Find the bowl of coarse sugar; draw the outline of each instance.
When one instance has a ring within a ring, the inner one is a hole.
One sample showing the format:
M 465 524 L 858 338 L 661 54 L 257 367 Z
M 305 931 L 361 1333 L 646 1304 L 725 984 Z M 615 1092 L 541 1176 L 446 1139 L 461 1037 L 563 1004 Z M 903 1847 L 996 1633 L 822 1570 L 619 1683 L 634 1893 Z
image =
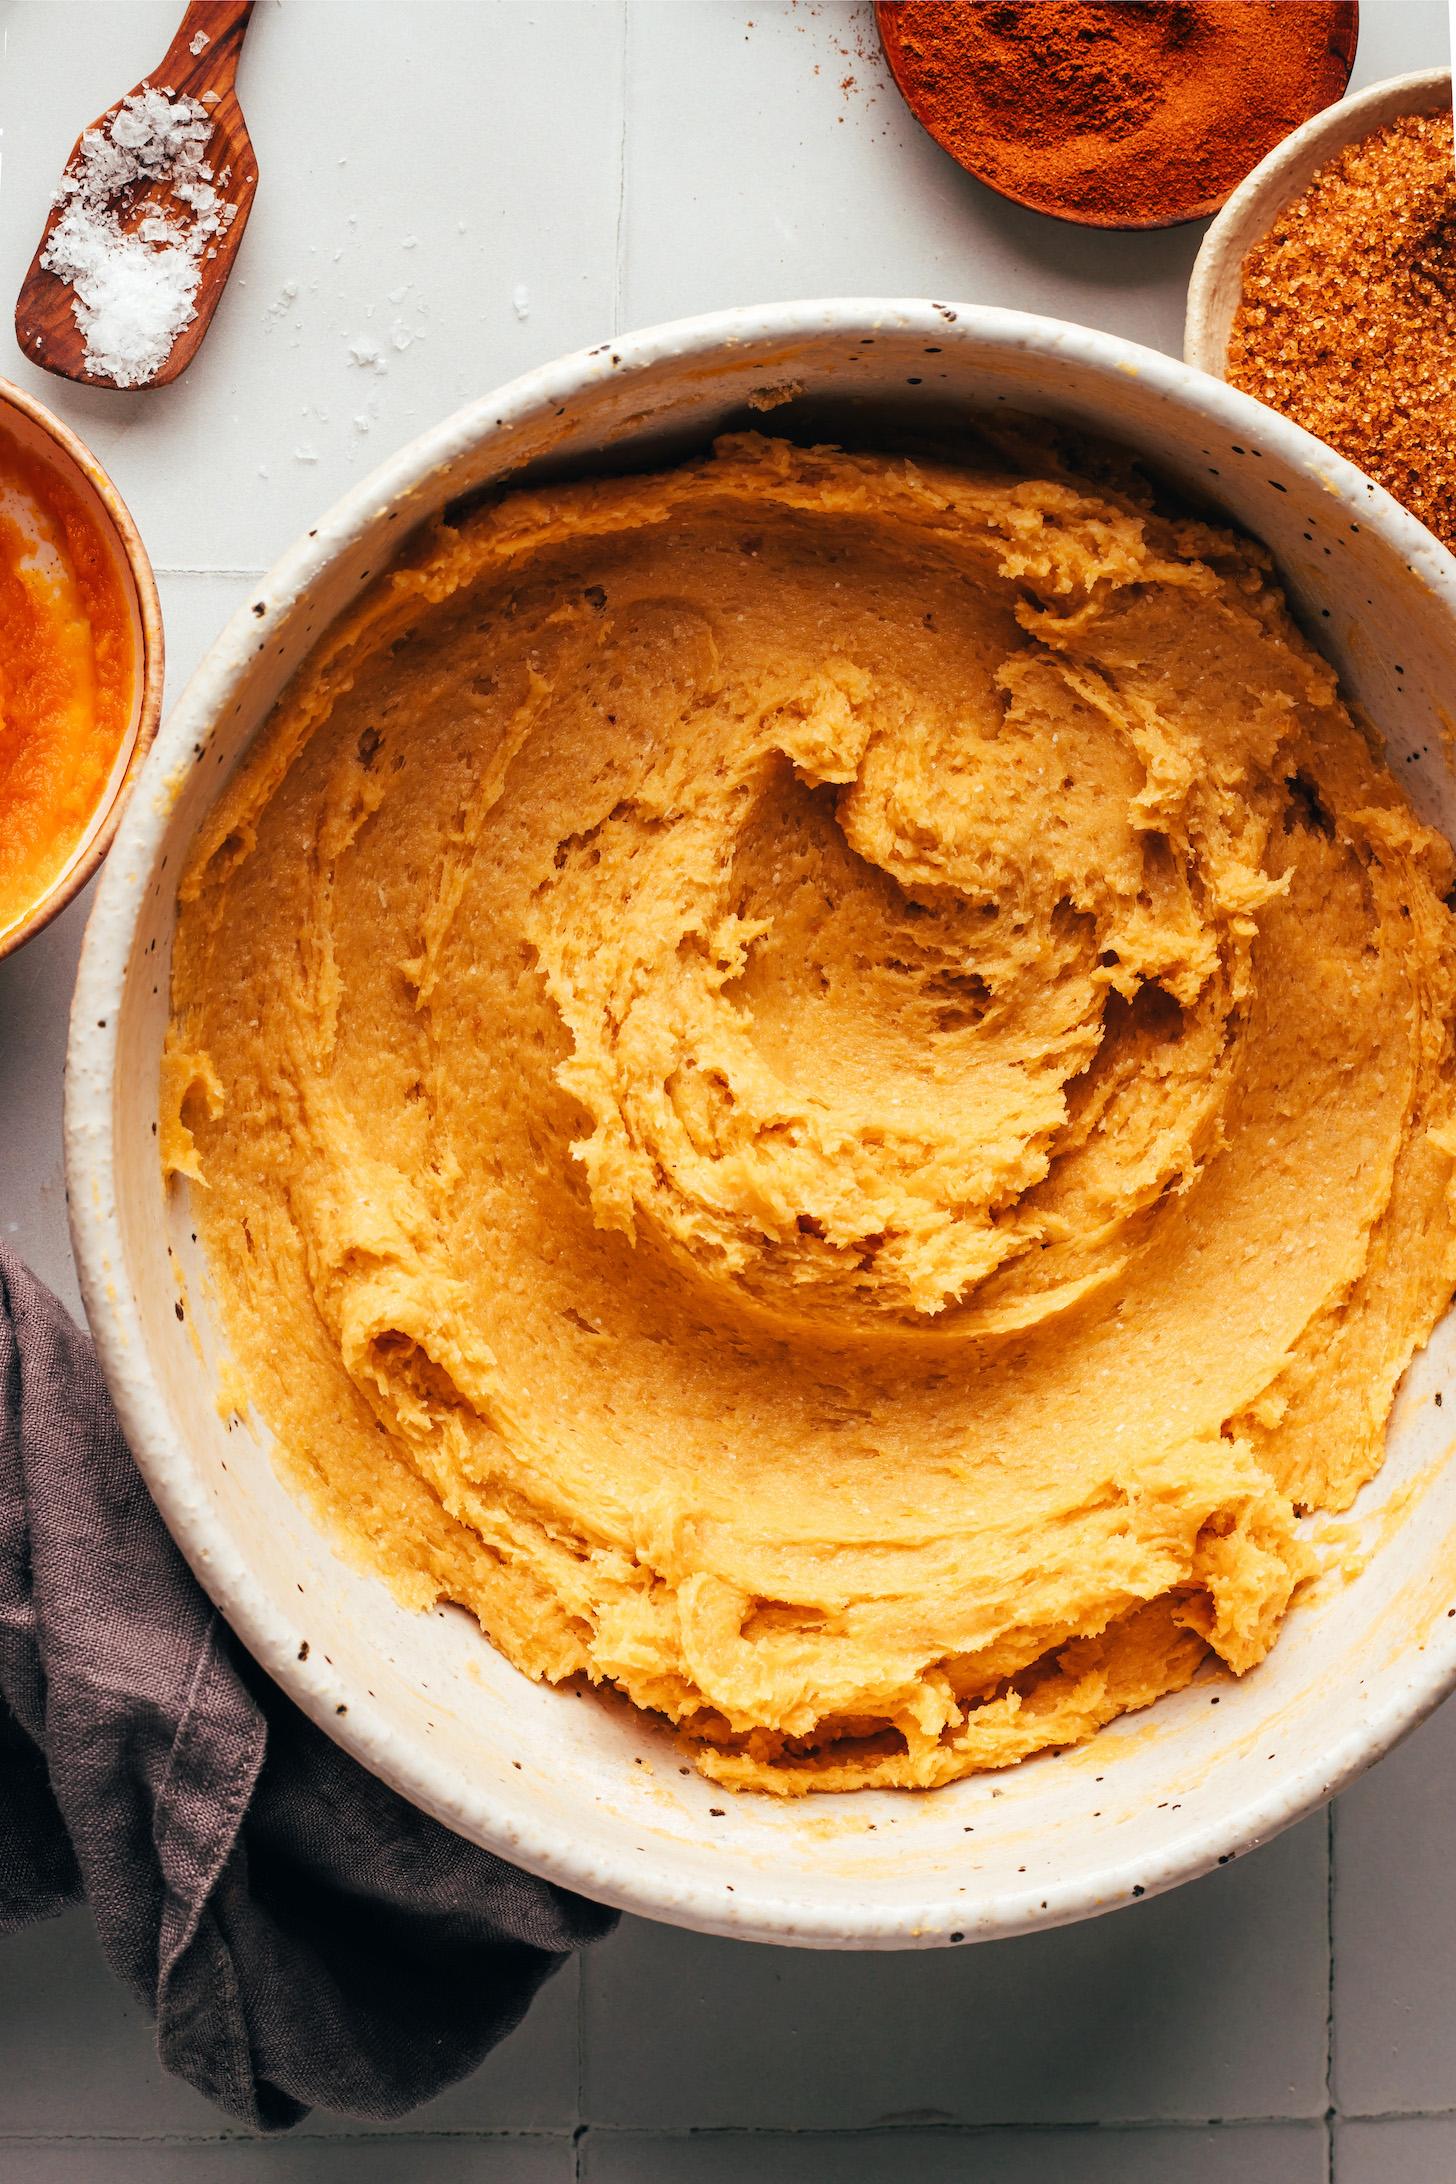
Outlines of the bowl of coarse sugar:
M 1203 240 L 1190 285 L 1185 335 L 1185 359 L 1285 414 L 1347 457 L 1399 499 L 1449 547 L 1456 549 L 1456 173 L 1454 166 L 1450 72 L 1432 71 L 1389 79 L 1315 117 L 1266 158 L 1233 195 Z

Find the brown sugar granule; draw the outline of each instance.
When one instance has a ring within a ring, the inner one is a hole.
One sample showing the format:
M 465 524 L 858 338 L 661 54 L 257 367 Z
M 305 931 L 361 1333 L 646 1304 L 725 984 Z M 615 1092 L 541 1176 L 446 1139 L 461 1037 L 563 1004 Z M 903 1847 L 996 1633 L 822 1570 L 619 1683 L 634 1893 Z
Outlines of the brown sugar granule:
M 1229 381 L 1299 422 L 1382 483 L 1450 547 L 1456 547 L 1456 200 L 1451 115 L 1446 112 L 1404 117 L 1328 161 L 1245 261 L 1226 368 Z

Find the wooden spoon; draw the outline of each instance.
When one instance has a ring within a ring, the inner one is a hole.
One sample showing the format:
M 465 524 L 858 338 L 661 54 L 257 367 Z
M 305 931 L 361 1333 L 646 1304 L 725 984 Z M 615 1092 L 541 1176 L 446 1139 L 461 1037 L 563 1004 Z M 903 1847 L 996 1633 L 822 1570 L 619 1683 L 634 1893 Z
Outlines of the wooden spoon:
M 214 129 L 205 154 L 219 195 L 235 208 L 232 220 L 212 240 L 213 255 L 203 257 L 192 319 L 182 328 L 165 360 L 136 391 L 168 385 L 190 364 L 204 338 L 235 261 L 257 188 L 257 164 L 234 87 L 238 59 L 255 0 L 192 0 L 162 62 L 128 97 L 148 87 L 205 103 Z M 75 318 L 75 289 L 40 262 L 64 207 L 54 206 L 20 293 L 14 322 L 21 351 L 41 368 L 74 381 L 115 388 L 116 381 L 94 374 L 86 364 L 86 337 Z M 123 212 L 123 226 L 134 228 L 151 205 L 177 212 L 165 180 L 134 187 Z M 119 100 L 91 126 L 104 129 L 125 101 Z M 79 139 L 66 166 L 68 175 L 76 170 L 83 145 Z

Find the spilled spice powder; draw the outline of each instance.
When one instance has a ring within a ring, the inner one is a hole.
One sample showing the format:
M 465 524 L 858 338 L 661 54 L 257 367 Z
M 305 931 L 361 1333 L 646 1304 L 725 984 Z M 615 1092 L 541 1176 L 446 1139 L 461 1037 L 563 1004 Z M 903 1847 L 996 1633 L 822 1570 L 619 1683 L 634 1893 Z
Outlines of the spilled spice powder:
M 1019 203 L 1089 224 L 1117 227 L 1167 224 L 1211 213 L 1278 141 L 1345 90 L 1356 41 L 1356 13 L 1348 0 L 952 0 L 880 0 L 877 16 L 887 58 L 900 90 L 923 125 L 970 172 Z
M 1328 161 L 1245 260 L 1226 366 L 1231 383 L 1286 414 L 1355 462 L 1396 496 L 1450 547 L 1456 548 L 1456 190 L 1451 113 L 1405 116 Z

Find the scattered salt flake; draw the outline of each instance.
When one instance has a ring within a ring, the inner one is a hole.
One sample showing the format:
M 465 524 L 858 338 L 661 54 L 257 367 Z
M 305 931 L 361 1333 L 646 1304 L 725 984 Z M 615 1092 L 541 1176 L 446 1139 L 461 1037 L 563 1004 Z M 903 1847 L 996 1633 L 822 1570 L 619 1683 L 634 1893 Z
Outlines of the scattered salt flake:
M 412 234 L 403 238 L 401 247 L 406 250 L 412 250 L 418 247 L 419 238 L 416 235 Z
M 204 31 L 199 30 L 189 44 L 189 52 L 195 56 L 199 56 L 211 41 L 209 34 Z
M 304 444 L 294 448 L 294 459 L 301 463 L 310 464 L 317 463 L 319 459 L 318 451 L 310 444 Z
M 516 284 L 512 294 L 512 305 L 516 318 L 523 323 L 529 318 L 530 310 L 529 292 L 525 284 Z
M 360 368 L 373 370 L 382 374 L 388 370 L 387 361 L 379 344 L 361 334 L 350 341 L 349 352 L 352 362 Z
M 194 320 L 203 261 L 230 225 L 237 210 L 220 195 L 204 153 L 213 133 L 212 121 L 201 103 L 144 85 L 126 98 L 107 120 L 84 134 L 76 161 L 55 193 L 60 215 L 46 242 L 41 264 L 74 290 L 73 316 L 85 339 L 85 363 L 92 376 L 122 387 L 143 386 L 162 368 L 182 331 Z M 122 203 L 150 186 L 166 190 L 167 196 L 150 202 L 134 228 L 122 227 Z

